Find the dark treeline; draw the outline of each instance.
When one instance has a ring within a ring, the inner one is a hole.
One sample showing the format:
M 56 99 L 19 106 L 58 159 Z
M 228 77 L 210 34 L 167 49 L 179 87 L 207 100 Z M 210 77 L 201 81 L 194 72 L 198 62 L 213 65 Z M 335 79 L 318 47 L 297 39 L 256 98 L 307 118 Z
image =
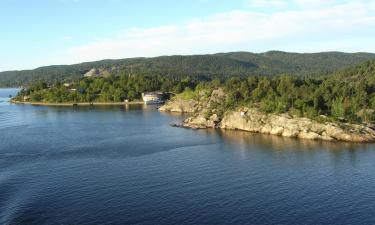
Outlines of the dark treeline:
M 231 78 L 225 82 L 225 89 L 228 94 L 225 105 L 226 108 L 244 105 L 256 105 L 264 111 L 281 113 L 286 112 L 290 112 L 297 115 L 315 118 L 321 115 L 325 115 L 336 120 L 346 120 L 352 122 L 374 122 L 375 118 L 374 110 L 375 108 L 375 61 L 371 61 L 358 66 L 319 80 L 308 78 L 302 78 L 290 76 L 282 76 L 274 78 L 256 77 L 248 77 L 247 79 Z
M 70 82 L 81 78 L 85 73 L 93 68 L 113 70 L 116 74 L 126 74 L 133 73 L 138 75 L 151 76 L 161 76 L 168 77 L 172 79 L 182 79 L 187 76 L 199 78 L 203 77 L 211 79 L 219 78 L 222 79 L 233 76 L 240 76 L 245 77 L 250 75 L 273 76 L 288 74 L 296 76 L 307 76 L 326 75 L 338 70 L 353 66 L 357 64 L 371 59 L 375 59 L 375 54 L 365 53 L 345 53 L 337 52 L 307 53 L 305 54 L 274 51 L 263 53 L 237 52 L 206 55 L 176 56 L 166 56 L 151 58 L 135 58 L 112 60 L 106 60 L 69 65 L 61 65 L 41 67 L 33 70 L 14 71 L 0 72 L 0 86 L 17 86 L 28 85 L 37 81 L 43 80 L 48 83 L 63 82 Z
M 72 102 L 120 102 L 126 99 L 130 100 L 140 100 L 142 92 L 159 91 L 175 93 L 180 93 L 188 88 L 193 89 L 197 82 L 188 77 L 184 79 L 173 79 L 160 76 L 154 76 L 136 75 L 130 76 L 123 75 L 119 76 L 115 76 L 92 78 L 83 78 L 77 82 L 69 83 L 65 83 L 57 82 L 53 84 L 49 84 L 45 82 L 40 81 L 33 84 L 28 87 L 21 90 L 15 100 L 22 100 L 26 96 L 31 102 L 51 102 L 55 103 Z
M 203 80 L 187 77 L 183 79 L 174 79 L 162 76 L 135 75 L 130 77 L 126 75 L 112 76 L 105 78 L 84 78 L 68 87 L 61 83 L 56 83 L 52 86 L 48 87 L 47 83 L 39 82 L 19 92 L 18 100 L 28 95 L 31 101 L 60 102 L 91 102 L 95 101 L 118 102 L 127 99 L 133 100 L 141 98 L 141 92 L 156 91 L 172 92 L 176 94 L 183 93 L 182 97 L 193 98 L 203 91 L 207 93 L 216 88 L 223 88 L 227 96 L 225 102 L 215 106 L 223 112 L 227 109 L 243 106 L 257 107 L 266 112 L 282 113 L 287 112 L 300 116 L 319 118 L 323 115 L 334 120 L 342 120 L 352 122 L 374 122 L 375 118 L 374 112 L 375 106 L 375 61 L 370 61 L 353 68 L 319 79 L 306 78 L 288 75 L 272 77 L 254 76 L 241 77 L 236 76 L 225 79 L 217 79 Z

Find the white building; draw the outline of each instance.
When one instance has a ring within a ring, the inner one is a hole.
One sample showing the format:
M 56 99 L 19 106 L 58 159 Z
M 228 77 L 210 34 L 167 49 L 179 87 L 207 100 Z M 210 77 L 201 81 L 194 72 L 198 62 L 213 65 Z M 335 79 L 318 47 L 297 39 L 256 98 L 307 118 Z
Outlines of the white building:
M 161 92 L 150 92 L 146 93 L 142 93 L 142 98 L 145 104 L 159 104 L 164 102 L 164 94 Z

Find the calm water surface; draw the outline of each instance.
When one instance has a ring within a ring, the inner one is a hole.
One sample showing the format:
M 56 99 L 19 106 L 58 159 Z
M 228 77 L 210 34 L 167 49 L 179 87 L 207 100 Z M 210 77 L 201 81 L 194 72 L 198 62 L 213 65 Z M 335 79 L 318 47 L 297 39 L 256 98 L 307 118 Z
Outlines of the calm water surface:
M 194 130 L 175 128 L 168 125 L 183 118 L 178 115 L 160 113 L 151 107 L 54 107 L 14 105 L 7 104 L 7 97 L 18 90 L 12 89 L 0 89 L 0 224 L 331 224 L 375 224 L 375 146 L 368 144 L 349 144 L 306 141 L 240 132 L 224 132 L 209 130 Z

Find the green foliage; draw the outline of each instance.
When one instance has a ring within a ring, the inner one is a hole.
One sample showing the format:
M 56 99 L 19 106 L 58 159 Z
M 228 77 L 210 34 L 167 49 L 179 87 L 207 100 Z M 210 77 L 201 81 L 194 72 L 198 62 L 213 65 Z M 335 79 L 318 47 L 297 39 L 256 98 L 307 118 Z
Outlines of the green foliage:
M 192 89 L 188 88 L 186 88 L 183 92 L 178 95 L 178 97 L 185 100 L 194 99 L 196 95 L 196 94 Z
M 275 51 L 257 54 L 249 52 L 237 52 L 208 55 L 178 56 L 167 56 L 152 58 L 137 58 L 113 60 L 106 60 L 70 65 L 49 66 L 37 68 L 33 70 L 13 71 L 0 72 L 0 86 L 13 86 L 29 85 L 37 81 L 42 80 L 49 84 L 53 84 L 58 81 L 63 82 L 69 82 L 78 80 L 87 72 L 93 68 L 105 70 L 102 75 L 106 77 L 108 76 L 133 75 L 160 76 L 167 77 L 173 80 L 185 78 L 188 74 L 191 78 L 198 80 L 208 80 L 217 78 L 216 82 L 233 76 L 238 76 L 245 77 L 251 75 L 272 76 L 286 74 L 290 74 L 296 76 L 305 76 L 326 75 L 338 70 L 375 58 L 375 54 L 363 53 L 349 53 L 331 52 L 307 54 L 290 53 Z M 166 79 L 160 88 L 163 91 L 172 89 L 173 84 Z M 175 92 L 180 92 L 184 90 L 183 84 L 175 86 Z M 250 88 L 254 88 L 251 81 L 248 83 Z M 365 67 L 362 72 L 368 72 Z
M 369 105 L 370 103 L 370 108 L 375 109 L 375 95 L 373 94 L 372 98 L 370 100 Z
M 22 89 L 19 93 L 16 99 L 23 100 L 23 96 L 29 96 L 31 101 L 36 102 L 50 102 L 54 103 L 67 102 L 119 102 L 129 99 L 131 100 L 140 99 L 143 92 L 157 91 L 162 90 L 166 92 L 173 92 L 177 94 L 182 91 L 175 92 L 177 86 L 178 86 L 186 90 L 186 99 L 191 97 L 188 93 L 192 93 L 196 85 L 196 82 L 190 79 L 178 80 L 174 80 L 159 76 L 133 76 L 129 77 L 124 75 L 119 76 L 110 76 L 107 78 L 84 78 L 76 82 L 72 83 L 67 87 L 58 82 L 52 85 L 48 85 L 43 82 L 37 82 L 26 89 Z M 168 82 L 168 86 L 162 85 Z
M 338 118 L 343 118 L 345 115 L 345 110 L 343 104 L 343 97 L 338 97 L 340 98 L 336 98 L 332 103 L 331 108 L 331 113 L 333 117 Z
M 246 79 L 234 77 L 227 80 L 224 84 L 226 94 L 227 93 L 226 108 L 234 108 L 248 104 L 252 104 L 256 103 L 262 111 L 269 113 L 273 112 L 278 113 L 290 112 L 295 115 L 306 116 L 312 118 L 318 118 L 319 115 L 326 115 L 335 120 L 345 120 L 350 122 L 373 121 L 375 105 L 375 61 L 371 61 L 333 75 L 319 79 L 304 78 L 287 75 L 280 76 L 273 78 L 251 76 Z M 367 113 L 358 114 L 362 110 Z
M 58 82 L 52 85 L 42 82 L 36 82 L 28 88 L 20 91 L 16 99 L 22 99 L 22 96 L 30 96 L 31 101 L 60 102 L 83 102 L 102 101 L 117 102 L 126 99 L 139 99 L 142 92 L 155 91 L 161 90 L 174 93 L 180 98 L 187 99 L 197 99 L 208 98 L 213 89 L 223 88 L 226 95 L 225 101 L 212 104 L 207 112 L 207 117 L 214 111 L 222 115 L 226 110 L 247 105 L 257 106 L 266 113 L 281 113 L 288 112 L 293 114 L 312 118 L 321 119 L 323 115 L 330 120 L 343 120 L 351 122 L 374 122 L 375 96 L 375 59 L 358 66 L 317 79 L 287 75 L 283 75 L 275 77 L 253 76 L 232 76 L 223 80 L 216 79 L 203 81 L 193 76 L 173 79 L 166 76 L 133 75 L 133 76 L 122 75 L 96 78 L 92 79 L 84 78 L 76 82 L 68 88 Z

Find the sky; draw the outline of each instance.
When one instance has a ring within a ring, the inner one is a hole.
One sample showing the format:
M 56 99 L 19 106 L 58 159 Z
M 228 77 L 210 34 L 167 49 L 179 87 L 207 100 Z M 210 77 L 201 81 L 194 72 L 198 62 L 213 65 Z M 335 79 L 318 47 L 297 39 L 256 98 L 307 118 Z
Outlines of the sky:
M 0 0 L 0 71 L 30 69 L 41 66 L 61 64 L 70 64 L 111 58 L 112 59 L 135 57 L 150 57 L 164 55 L 175 55 L 204 54 L 235 51 L 265 52 L 271 50 L 298 52 L 342 51 L 347 52 L 375 52 L 375 0 L 202 0 Z

